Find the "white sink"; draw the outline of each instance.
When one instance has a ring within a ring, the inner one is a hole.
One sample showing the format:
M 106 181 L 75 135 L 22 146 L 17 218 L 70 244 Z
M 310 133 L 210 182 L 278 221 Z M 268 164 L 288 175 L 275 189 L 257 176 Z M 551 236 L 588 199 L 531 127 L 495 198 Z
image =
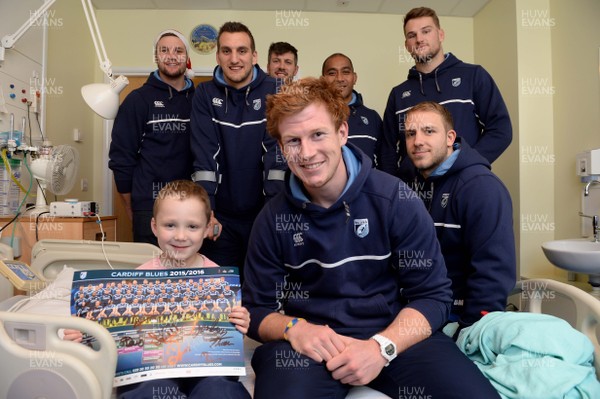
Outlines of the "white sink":
M 600 275 L 600 243 L 591 241 L 590 239 L 566 239 L 562 240 L 549 241 L 542 244 L 542 250 L 549 261 L 553 264 L 558 267 L 572 272 L 589 274 L 590 275 Z

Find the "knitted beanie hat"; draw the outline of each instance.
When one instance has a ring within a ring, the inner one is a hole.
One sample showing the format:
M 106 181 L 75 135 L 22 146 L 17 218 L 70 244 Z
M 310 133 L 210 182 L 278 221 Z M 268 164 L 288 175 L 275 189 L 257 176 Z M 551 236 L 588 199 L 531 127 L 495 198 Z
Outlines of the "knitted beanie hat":
M 156 54 L 156 47 L 158 42 L 163 36 L 168 35 L 173 35 L 177 37 L 182 41 L 186 48 L 187 58 L 186 71 L 186 75 L 189 79 L 193 78 L 195 74 L 192 69 L 190 55 L 190 49 L 189 44 L 186 38 L 178 31 L 172 29 L 168 29 L 159 33 L 154 42 L 154 51 Z

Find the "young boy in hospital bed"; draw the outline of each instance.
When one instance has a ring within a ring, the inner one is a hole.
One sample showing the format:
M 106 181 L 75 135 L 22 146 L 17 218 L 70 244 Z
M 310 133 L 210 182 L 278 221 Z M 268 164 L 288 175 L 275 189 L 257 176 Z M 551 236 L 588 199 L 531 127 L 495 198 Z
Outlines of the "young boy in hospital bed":
M 159 193 L 154 205 L 151 226 L 163 253 L 137 268 L 149 270 L 156 269 L 218 267 L 211 260 L 198 253 L 208 232 L 211 212 L 209 199 L 205 190 L 191 181 L 179 180 L 167 184 Z M 167 389 L 171 392 L 178 390 L 177 397 L 198 398 L 236 398 L 250 399 L 250 395 L 236 377 L 203 377 L 154 380 L 117 388 L 117 398 L 154 398 L 156 392 Z M 238 305 L 232 307 L 228 320 L 234 324 L 237 330 L 245 335 L 249 325 L 250 316 L 246 308 Z M 64 329 L 64 339 L 81 342 L 84 337 L 79 330 Z

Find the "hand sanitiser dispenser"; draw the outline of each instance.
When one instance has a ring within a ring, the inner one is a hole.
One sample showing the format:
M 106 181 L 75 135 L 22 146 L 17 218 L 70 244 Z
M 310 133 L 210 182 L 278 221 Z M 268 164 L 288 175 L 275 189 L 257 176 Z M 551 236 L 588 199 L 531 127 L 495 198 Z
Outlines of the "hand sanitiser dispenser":
M 600 216 L 600 188 L 600 149 L 595 149 L 582 152 L 577 155 L 577 174 L 584 185 L 581 198 L 581 210 L 579 214 L 581 217 L 581 236 L 597 239 L 600 235 L 598 223 Z
M 576 174 L 582 177 L 595 176 L 600 179 L 600 149 L 595 149 L 582 152 L 577 154 L 577 169 Z

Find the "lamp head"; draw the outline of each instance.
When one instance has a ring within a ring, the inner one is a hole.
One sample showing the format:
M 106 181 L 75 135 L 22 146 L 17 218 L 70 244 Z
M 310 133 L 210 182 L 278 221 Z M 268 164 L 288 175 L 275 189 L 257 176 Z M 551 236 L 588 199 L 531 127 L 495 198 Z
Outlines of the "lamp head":
M 84 99 L 88 106 L 96 113 L 103 118 L 110 120 L 115 119 L 119 108 L 119 93 L 130 83 L 126 77 L 121 75 L 115 79 L 111 79 L 110 83 L 96 83 L 87 85 L 82 87 L 81 92 Z

